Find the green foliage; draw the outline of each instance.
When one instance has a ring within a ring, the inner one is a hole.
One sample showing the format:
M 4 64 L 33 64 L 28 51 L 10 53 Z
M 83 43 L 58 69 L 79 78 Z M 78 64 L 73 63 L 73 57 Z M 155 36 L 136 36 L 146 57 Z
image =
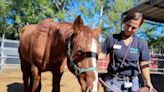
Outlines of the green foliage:
M 15 19 L 17 24 L 23 23 L 26 24 L 33 23 L 37 23 L 39 21 L 48 17 L 53 17 L 54 13 L 53 11 L 52 4 L 51 0 L 35 0 L 35 2 L 33 2 L 29 0 L 24 0 L 24 2 L 23 2 L 19 0 L 12 0 L 12 6 L 11 4 L 12 10 L 16 11 L 16 16 L 15 14 L 14 21 Z M 15 6 L 19 6 L 17 7 L 15 9 Z
M 55 14 L 55 17 L 62 21 L 64 21 L 65 15 L 65 10 L 63 10 L 59 11 L 59 12 Z
M 21 17 L 18 15 L 15 16 L 15 21 L 17 24 L 21 23 Z
M 89 18 L 90 22 L 89 26 L 92 27 L 95 22 L 94 18 L 93 17 L 94 15 L 99 13 L 99 18 L 98 16 L 99 21 L 99 25 L 104 24 L 108 25 L 106 27 L 102 25 L 102 38 L 104 38 L 107 34 L 112 33 L 120 32 L 121 26 L 121 13 L 133 7 L 134 0 L 54 0 L 54 2 L 51 1 L 53 0 L 0 0 L 0 37 L 5 31 L 6 38 L 14 39 L 18 39 L 18 35 L 20 28 L 27 24 L 34 24 L 46 18 L 56 18 L 60 20 L 58 21 L 64 21 L 65 17 L 73 17 L 73 18 L 77 16 L 77 10 L 81 12 L 85 17 L 85 18 Z M 162 36 L 155 38 L 151 35 L 153 35 L 154 27 L 151 28 L 153 29 L 147 29 L 146 25 L 144 24 L 142 29 L 143 31 L 146 35 L 148 39 L 148 43 L 150 47 L 152 47 L 159 46 L 164 47 L 164 45 L 160 44 L 164 42 L 164 37 Z M 69 9 L 70 2 L 73 2 L 75 5 L 77 2 L 81 2 L 78 7 L 70 11 L 66 11 L 64 7 L 67 6 Z M 92 2 L 94 4 L 89 9 L 83 4 L 88 2 Z M 13 19 L 15 23 L 11 24 L 8 24 L 4 21 L 7 19 Z M 135 0 L 136 3 L 141 3 L 141 1 L 146 1 L 144 0 Z
M 0 10 L 1 8 L 0 13 L 0 17 L 4 18 L 5 17 L 7 16 L 8 6 L 7 2 L 5 2 L 1 0 L 0 1 Z
M 80 11 L 84 13 L 85 16 L 89 16 L 89 14 L 87 10 L 86 9 L 82 3 L 80 6 L 79 4 Z
M 144 23 L 143 24 L 140 28 L 142 30 L 138 31 L 143 33 L 141 34 L 143 34 L 147 37 L 144 38 L 148 38 L 145 40 L 147 40 L 149 48 L 159 48 L 164 49 L 164 42 L 163 44 L 164 40 L 164 36 L 161 34 L 157 35 L 159 36 L 155 35 L 154 30 L 155 32 L 156 28 L 155 26 L 157 25 L 152 26 L 154 25 L 150 26 L 150 23 L 149 26 Z
M 7 38 L 18 39 L 18 33 L 21 27 L 22 28 L 24 25 L 29 24 L 35 24 L 44 19 L 49 18 L 54 18 L 54 17 L 59 19 L 64 20 L 65 11 L 64 8 L 64 0 L 55 0 L 57 1 L 53 3 L 52 0 L 9 0 L 6 5 L 6 3 L 5 0 L 3 1 L 0 1 L 0 7 L 2 10 L 0 12 L 0 24 L 3 24 L 0 27 L 1 27 L 0 31 L 0 35 L 2 35 L 3 31 L 5 31 L 6 37 Z M 4 22 L 6 18 L 9 18 L 14 20 L 14 24 L 7 24 Z M 2 28 L 3 25 L 3 30 Z M 8 0 L 6 0 L 7 2 Z
M 99 11 L 100 13 L 100 22 L 103 22 L 99 24 L 105 24 L 106 25 L 105 27 L 102 25 L 102 29 L 101 34 L 102 34 L 102 38 L 106 37 L 107 34 L 110 34 L 108 33 L 110 30 L 110 33 L 113 33 L 119 32 L 121 28 L 121 16 L 123 12 L 131 8 L 132 8 L 133 2 L 133 0 L 95 0 L 95 2 L 94 2 L 96 5 L 96 11 Z M 115 29 L 113 30 L 110 29 Z M 102 12 L 101 10 L 102 8 Z
M 12 25 L 15 25 L 9 30 L 15 30 L 12 32 L 18 32 L 19 29 L 23 26 L 27 24 L 31 24 L 37 23 L 41 20 L 45 19 L 46 18 L 53 18 L 53 17 L 57 18 L 61 21 L 64 21 L 65 16 L 66 12 L 64 8 L 64 6 L 70 2 L 72 0 L 55 0 L 54 4 L 53 2 L 52 4 L 52 0 L 12 0 L 8 0 L 10 1 L 8 5 L 5 8 L 3 0 L 2 2 L 1 0 L 0 7 L 3 6 L 2 9 L 7 12 L 4 12 L 2 11 L 1 15 L 3 14 L 4 17 L 3 19 L 7 17 L 11 18 L 16 22 Z M 120 15 L 120 12 L 122 12 L 127 9 L 128 5 L 130 5 L 132 1 L 133 0 L 115 0 L 114 1 L 113 5 L 108 4 L 107 2 L 110 2 L 114 0 L 95 0 L 96 1 L 92 1 L 95 5 L 96 3 L 96 8 L 92 8 L 89 10 L 86 9 L 83 4 L 79 5 L 78 9 L 84 14 L 84 16 L 91 18 L 92 22 L 91 21 L 90 26 L 92 26 L 94 21 L 93 20 L 93 16 L 95 12 L 95 9 L 97 10 L 96 11 L 100 11 L 101 8 L 104 7 L 103 16 L 105 16 L 105 18 L 103 21 L 103 22 L 108 24 L 109 26 L 110 27 L 114 25 L 118 31 L 120 27 L 119 22 L 121 13 Z M 6 34 L 12 34 L 8 31 L 9 29 L 7 27 L 3 29 L 6 30 Z M 91 2 L 91 0 L 79 0 L 79 2 Z M 15 14 L 11 15 L 8 13 L 13 11 L 15 12 Z M 69 13 L 70 17 L 74 15 L 71 13 Z M 104 29 L 104 31 L 103 30 L 105 36 L 106 33 Z M 16 36 L 14 35 L 8 35 L 11 36 Z M 15 38 L 17 39 L 17 35 Z M 72 12 L 74 11 L 70 11 Z M 6 13 L 4 14 L 2 13 Z M 6 26 L 8 26 L 7 24 Z M 32 2 L 33 1 L 35 2 Z M 8 10 L 5 10 L 6 9 Z
M 164 40 L 164 36 L 159 36 L 155 39 L 150 39 L 148 42 L 148 43 L 151 49 L 152 48 L 159 48 L 164 49 L 164 42 L 163 44 Z
M 160 48 L 164 49 L 164 42 L 163 44 L 164 40 L 164 36 L 160 35 L 156 38 L 154 37 L 153 36 L 154 32 L 153 32 L 155 28 L 153 27 L 154 28 L 149 29 L 151 30 L 145 31 L 146 36 L 147 34 L 148 40 L 148 44 L 150 48 Z
M 107 16 L 106 20 L 108 20 L 106 22 L 108 23 L 109 27 L 114 27 L 116 30 L 112 32 L 119 32 L 121 28 L 121 16 L 123 12 L 131 8 L 132 8 L 133 2 L 132 0 L 114 0 L 114 1 L 113 5 L 107 6 L 108 8 L 109 6 L 110 12 L 106 12 L 105 15 Z
M 9 17 L 8 16 L 8 11 L 10 10 L 9 7 L 9 6 L 11 3 L 4 0 L 0 0 L 0 10 L 1 8 L 0 13 L 0 37 L 2 37 L 2 35 L 7 27 L 7 24 L 5 24 L 5 18 Z
M 107 1 L 103 0 L 95 0 L 96 8 L 97 11 L 99 11 L 101 7 L 106 5 L 105 2 Z

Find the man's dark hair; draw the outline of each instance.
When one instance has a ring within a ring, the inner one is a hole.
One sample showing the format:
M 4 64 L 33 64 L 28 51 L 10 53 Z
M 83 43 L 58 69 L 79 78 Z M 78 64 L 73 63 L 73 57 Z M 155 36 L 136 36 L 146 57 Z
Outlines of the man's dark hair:
M 134 11 L 136 12 L 130 12 L 123 18 L 122 23 L 124 23 L 130 20 L 137 20 L 141 19 L 141 21 L 140 25 L 143 23 L 144 19 L 142 13 L 140 12 Z

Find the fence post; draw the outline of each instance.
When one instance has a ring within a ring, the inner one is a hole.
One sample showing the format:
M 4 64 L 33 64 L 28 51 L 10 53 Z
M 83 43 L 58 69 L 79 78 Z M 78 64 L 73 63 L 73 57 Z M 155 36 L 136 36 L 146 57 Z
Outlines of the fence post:
M 5 34 L 3 34 L 1 42 L 1 57 L 0 68 L 0 72 L 2 72 L 3 66 L 5 62 L 5 57 L 3 49 L 4 47 L 4 42 Z

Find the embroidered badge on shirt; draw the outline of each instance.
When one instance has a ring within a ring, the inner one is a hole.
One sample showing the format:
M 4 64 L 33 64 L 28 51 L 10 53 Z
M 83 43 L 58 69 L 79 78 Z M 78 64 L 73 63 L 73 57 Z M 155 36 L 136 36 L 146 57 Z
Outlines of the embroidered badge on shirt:
M 136 48 L 130 48 L 130 52 L 133 53 L 138 53 L 138 49 Z
M 121 45 L 114 44 L 113 48 L 116 49 L 121 49 Z

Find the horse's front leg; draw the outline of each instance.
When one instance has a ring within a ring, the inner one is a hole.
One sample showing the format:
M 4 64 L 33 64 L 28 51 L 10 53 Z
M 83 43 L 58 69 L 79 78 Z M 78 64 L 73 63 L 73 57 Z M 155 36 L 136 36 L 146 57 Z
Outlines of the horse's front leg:
M 61 77 L 66 67 L 67 63 L 67 58 L 62 59 L 64 60 L 58 61 L 59 62 L 51 66 L 52 68 L 51 72 L 52 72 L 53 77 L 52 81 L 53 87 L 52 92 L 60 92 L 60 83 Z
M 53 81 L 53 88 L 52 92 L 60 92 L 60 83 L 61 77 L 63 73 L 66 66 L 66 57 L 63 61 L 59 61 L 59 63 L 57 63 L 57 64 L 53 66 L 52 75 L 53 73 L 53 78 L 52 83 Z
M 53 86 L 53 88 L 52 92 L 60 92 L 60 84 L 61 76 L 62 74 L 54 72 L 52 72 L 53 76 L 52 82 Z
M 40 92 L 41 88 L 41 72 L 38 68 L 37 66 L 33 65 L 31 66 L 32 78 L 31 80 L 33 81 L 31 81 L 32 83 L 32 91 L 30 92 Z

